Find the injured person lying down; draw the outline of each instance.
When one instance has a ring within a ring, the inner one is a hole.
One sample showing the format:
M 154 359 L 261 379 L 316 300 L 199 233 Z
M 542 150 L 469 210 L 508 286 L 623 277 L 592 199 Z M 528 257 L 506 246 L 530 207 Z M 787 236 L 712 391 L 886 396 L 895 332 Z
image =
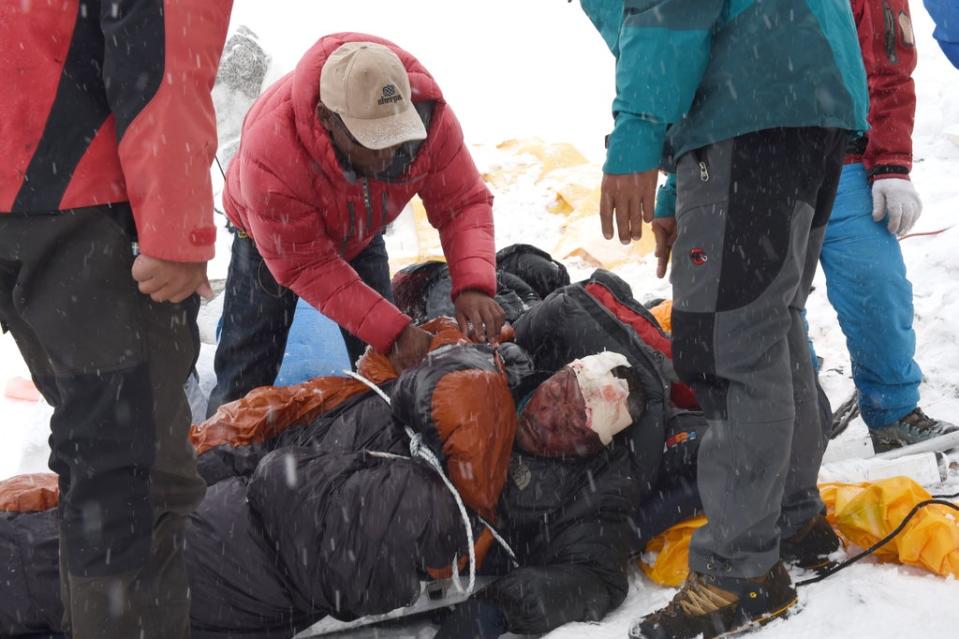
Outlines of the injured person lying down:
M 428 359 L 397 377 L 386 358 L 370 350 L 360 361 L 357 377 L 321 377 L 295 386 L 258 388 L 194 427 L 191 436 L 208 492 L 188 526 L 185 544 L 191 584 L 193 637 L 204 639 L 290 637 L 328 615 L 345 621 L 409 606 L 421 594 L 421 582 L 454 576 L 464 589 L 472 589 L 475 575 L 494 576 L 443 622 L 438 637 L 494 637 L 506 632 L 543 633 L 569 622 L 598 620 L 622 603 L 628 591 L 628 558 L 641 551 L 646 541 L 699 508 L 694 488 L 695 446 L 706 426 L 688 388 L 677 382 L 671 366 L 669 337 L 619 278 L 599 270 L 586 282 L 570 284 L 563 271 L 545 288 L 509 289 L 516 273 L 501 272 L 500 295 L 514 294 L 513 339 L 495 347 L 468 343 L 452 321 L 404 308 L 435 336 Z M 55 476 L 31 476 L 0 482 L 0 637 L 45 637 L 64 632 L 59 595 Z M 400 302 L 410 285 L 427 286 L 407 299 L 427 300 L 432 286 L 442 286 L 441 268 L 429 275 L 394 280 Z M 532 281 L 528 266 L 551 267 L 547 257 L 526 250 L 519 261 L 514 250 L 510 263 Z

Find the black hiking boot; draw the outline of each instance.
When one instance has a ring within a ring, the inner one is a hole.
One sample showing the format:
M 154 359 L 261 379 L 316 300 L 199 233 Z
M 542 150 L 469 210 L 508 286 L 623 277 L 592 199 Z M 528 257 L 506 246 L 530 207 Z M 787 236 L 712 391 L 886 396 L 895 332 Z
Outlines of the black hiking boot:
M 780 546 L 781 558 L 783 562 L 808 570 L 821 571 L 831 567 L 835 563 L 828 558 L 842 546 L 839 538 L 825 516 L 817 515 L 809 520 L 799 531 L 789 538 L 782 540 Z
M 665 607 L 647 615 L 630 629 L 629 637 L 633 639 L 693 639 L 700 636 L 709 639 L 728 636 L 751 630 L 785 616 L 798 600 L 788 572 L 780 561 L 761 579 L 722 579 L 691 572 L 683 587 Z
M 870 429 L 870 435 L 872 439 L 875 453 L 881 453 L 934 438 L 957 431 L 959 427 L 952 424 L 928 417 L 919 407 L 894 423 L 878 428 Z

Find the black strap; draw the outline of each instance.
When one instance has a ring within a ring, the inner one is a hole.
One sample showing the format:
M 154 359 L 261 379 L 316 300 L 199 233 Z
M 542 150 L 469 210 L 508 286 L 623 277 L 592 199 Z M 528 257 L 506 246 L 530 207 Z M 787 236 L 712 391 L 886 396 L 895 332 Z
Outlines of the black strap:
M 909 175 L 910 172 L 908 168 L 900 165 L 878 165 L 869 170 L 869 177 L 874 178 L 880 175 L 888 175 L 892 174 L 897 175 Z
M 846 155 L 864 155 L 868 146 L 868 136 L 864 134 L 861 135 L 851 136 L 848 141 L 846 149 Z

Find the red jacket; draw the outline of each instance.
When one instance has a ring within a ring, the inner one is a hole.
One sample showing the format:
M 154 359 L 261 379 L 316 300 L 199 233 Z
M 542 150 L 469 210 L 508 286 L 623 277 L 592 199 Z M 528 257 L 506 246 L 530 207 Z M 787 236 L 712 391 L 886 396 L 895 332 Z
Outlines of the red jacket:
M 232 0 L 130 0 L 114 3 L 92 1 L 0 2 L 0 72 L 5 90 L 0 109 L 0 213 L 38 213 L 129 201 L 136 221 L 141 252 L 152 257 L 178 261 L 204 262 L 212 257 L 215 232 L 209 170 L 216 148 L 215 113 L 210 95 L 227 31 Z
M 323 37 L 307 52 L 294 71 L 269 88 L 251 108 L 244 123 L 240 147 L 228 170 L 223 204 L 232 223 L 250 235 L 278 283 L 290 289 L 354 335 L 386 353 L 411 319 L 361 281 L 347 262 L 359 254 L 372 238 L 397 216 L 416 193 L 422 198 L 431 224 L 438 229 L 451 272 L 454 298 L 465 289 L 495 294 L 495 263 L 491 197 L 465 146 L 460 126 L 431 75 L 415 58 L 392 43 L 371 35 L 344 33 Z M 327 132 L 315 116 L 321 70 L 329 54 L 348 41 L 370 41 L 385 44 L 398 55 L 409 73 L 414 102 L 435 102 L 427 139 L 401 178 L 388 182 L 365 178 L 349 179 L 342 168 Z
M 907 0 L 851 0 L 867 75 L 870 101 L 868 144 L 863 155 L 849 159 L 863 162 L 868 172 L 875 178 L 907 178 L 912 164 L 912 136 L 916 105 L 915 86 L 911 76 L 916 66 L 917 56 L 909 9 Z

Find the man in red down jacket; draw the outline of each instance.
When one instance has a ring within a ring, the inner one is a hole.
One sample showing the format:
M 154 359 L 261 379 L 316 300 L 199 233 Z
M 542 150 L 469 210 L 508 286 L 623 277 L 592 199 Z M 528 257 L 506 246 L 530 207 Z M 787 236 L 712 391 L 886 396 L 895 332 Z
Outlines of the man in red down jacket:
M 214 229 L 209 168 L 216 145 L 215 119 L 210 95 L 227 30 L 232 0 L 62 0 L 55 2 L 3 2 L 0 6 L 0 74 L 7 90 L 0 106 L 0 322 L 14 337 L 38 387 L 53 407 L 50 466 L 59 476 L 60 577 L 65 604 L 65 627 L 75 639 L 132 637 L 163 639 L 189 637 L 189 587 L 182 551 L 184 524 L 205 493 L 187 437 L 191 414 L 182 388 L 198 352 L 197 293 L 207 291 L 206 263 L 213 255 Z
M 426 354 L 431 338 L 393 305 L 383 230 L 417 193 L 423 200 L 431 224 L 438 229 L 452 275 L 452 296 L 460 328 L 480 340 L 495 340 L 505 316 L 492 297 L 496 288 L 491 198 L 465 146 L 460 125 L 432 76 L 414 57 L 391 42 L 369 35 L 342 32 L 321 38 L 290 73 L 267 90 L 247 114 L 240 147 L 228 170 L 223 205 L 236 231 L 224 303 L 223 328 L 215 362 L 218 383 L 211 396 L 209 412 L 259 386 L 272 384 L 278 371 L 297 299 L 301 297 L 341 326 L 353 363 L 368 345 L 389 356 L 398 371 L 418 362 Z

